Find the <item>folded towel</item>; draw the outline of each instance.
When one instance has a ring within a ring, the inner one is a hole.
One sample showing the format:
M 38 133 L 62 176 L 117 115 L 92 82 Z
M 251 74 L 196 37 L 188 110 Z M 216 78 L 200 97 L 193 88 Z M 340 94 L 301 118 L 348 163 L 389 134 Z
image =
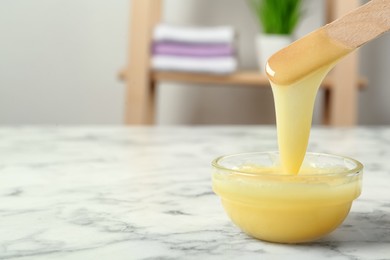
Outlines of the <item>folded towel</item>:
M 205 58 L 196 58 L 182 57 L 166 56 L 158 55 L 152 57 L 152 68 L 156 70 L 171 71 L 176 71 L 202 73 L 223 74 L 227 74 L 236 71 L 237 67 L 237 62 L 235 58 L 231 57 Z
M 220 27 L 185 27 L 175 26 L 163 24 L 160 24 L 155 27 L 154 31 L 153 36 L 154 41 L 173 41 L 191 43 L 233 43 L 235 34 L 233 28 L 228 26 Z
M 169 55 L 178 56 L 201 57 L 211 57 L 230 56 L 234 56 L 234 48 L 229 44 L 190 44 L 186 43 L 166 42 L 157 42 L 153 44 L 153 55 Z

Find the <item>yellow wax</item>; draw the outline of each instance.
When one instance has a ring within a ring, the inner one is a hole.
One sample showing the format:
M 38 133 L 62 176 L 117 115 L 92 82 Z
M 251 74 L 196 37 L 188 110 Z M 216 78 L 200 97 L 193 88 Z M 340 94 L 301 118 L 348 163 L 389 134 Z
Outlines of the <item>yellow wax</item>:
M 345 172 L 344 168 L 325 169 L 305 168 L 298 175 L 289 176 L 276 174 L 281 170 L 277 168 L 257 168 L 253 166 L 245 166 L 244 172 L 260 173 L 260 176 L 250 175 L 220 174 L 216 171 L 213 175 L 213 188 L 216 194 L 220 195 L 225 210 L 234 223 L 251 236 L 264 240 L 283 243 L 295 243 L 313 240 L 330 232 L 343 222 L 349 211 L 353 200 L 359 196 L 361 187 L 361 178 L 346 179 L 334 176 L 316 178 L 316 174 L 321 175 L 323 171 L 337 173 Z
M 331 66 L 325 66 L 302 80 L 292 84 L 286 87 L 277 85 L 271 82 L 274 98 L 277 123 L 277 129 L 279 149 L 283 168 L 283 172 L 290 174 L 297 174 L 300 168 L 302 162 L 305 156 L 309 138 L 315 98 L 320 84 L 323 79 L 329 70 Z
M 322 28 L 297 41 L 288 47 L 274 54 L 269 60 L 266 67 L 266 71 L 271 83 L 274 96 L 277 125 L 279 150 L 281 157 L 284 172 L 290 174 L 297 174 L 305 155 L 309 138 L 315 99 L 318 89 L 323 79 L 329 71 L 338 60 L 353 50 L 344 46 L 339 43 L 331 41 Z
M 349 171 L 343 168 L 336 168 L 318 169 L 306 166 L 301 170 L 302 163 L 305 156 L 309 138 L 315 97 L 322 80 L 337 61 L 353 50 L 331 40 L 323 29 L 319 29 L 275 54 L 268 61 L 266 71 L 271 83 L 274 96 L 277 124 L 278 140 L 281 165 L 277 167 L 268 167 L 245 165 L 235 170 L 216 167 L 216 171 L 213 175 L 213 189 L 221 198 L 223 206 L 234 223 L 247 233 L 257 238 L 275 242 L 292 243 L 309 241 L 321 237 L 336 228 L 345 218 L 349 212 L 353 200 L 359 196 L 361 187 L 361 177 L 350 177 L 342 174 Z M 219 171 L 226 171 L 222 175 Z M 336 174 L 341 173 L 341 177 Z

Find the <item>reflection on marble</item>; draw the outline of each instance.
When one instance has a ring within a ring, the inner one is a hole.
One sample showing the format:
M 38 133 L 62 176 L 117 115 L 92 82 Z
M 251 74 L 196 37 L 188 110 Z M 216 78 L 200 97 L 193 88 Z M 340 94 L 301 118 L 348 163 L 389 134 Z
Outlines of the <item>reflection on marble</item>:
M 330 259 L 390 259 L 390 128 L 327 129 L 318 127 L 312 131 L 309 151 L 334 153 L 352 157 L 364 162 L 365 170 L 362 195 L 355 202 L 349 216 L 342 226 L 330 235 L 316 242 L 299 245 L 285 245 L 268 243 L 253 239 L 244 234 L 229 221 L 211 188 L 210 175 L 210 161 L 219 155 L 240 152 L 277 150 L 276 135 L 274 127 L 210 127 L 126 128 L 116 127 L 64 128 L 2 127 L 0 131 L 0 259 Z

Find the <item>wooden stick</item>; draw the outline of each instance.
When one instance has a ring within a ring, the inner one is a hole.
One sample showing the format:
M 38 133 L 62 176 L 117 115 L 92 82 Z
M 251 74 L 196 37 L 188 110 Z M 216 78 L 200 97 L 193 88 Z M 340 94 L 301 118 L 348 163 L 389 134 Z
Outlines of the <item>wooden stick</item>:
M 324 28 L 330 38 L 350 48 L 357 48 L 366 43 L 378 37 L 382 34 L 390 30 L 390 0 L 373 0 L 359 8 L 356 9 L 339 19 L 325 26 Z
M 360 46 L 372 40 L 385 32 L 390 30 L 390 0 L 372 0 L 371 2 L 355 10 L 333 22 L 307 35 L 271 56 L 266 66 L 266 72 L 270 80 L 274 83 L 280 85 L 288 85 L 299 80 L 320 68 L 327 65 L 334 64 Z

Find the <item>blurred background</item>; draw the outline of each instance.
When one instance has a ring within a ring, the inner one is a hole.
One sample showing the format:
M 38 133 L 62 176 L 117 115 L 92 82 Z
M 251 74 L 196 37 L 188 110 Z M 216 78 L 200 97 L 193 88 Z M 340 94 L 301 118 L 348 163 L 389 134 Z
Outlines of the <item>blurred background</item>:
M 36 0 L 32 1 L 14 0 L 1 0 L 0 5 L 0 125 L 45 124 L 50 125 L 97 124 L 111 124 L 120 125 L 124 123 L 125 98 L 125 84 L 118 79 L 118 72 L 126 64 L 129 46 L 133 41 L 129 38 L 130 0 Z M 160 83 L 157 89 L 157 107 L 156 122 L 161 125 L 178 124 L 271 124 L 275 122 L 272 95 L 270 88 L 198 87 L 194 84 L 172 83 Z M 164 0 L 163 21 L 168 23 L 192 26 L 209 26 L 232 25 L 239 34 L 237 45 L 240 68 L 254 69 L 257 65 L 254 38 L 258 33 L 259 27 L 246 2 L 241 0 Z M 390 33 L 360 49 L 359 73 L 368 79 L 368 86 L 359 93 L 358 125 L 390 124 Z M 309 1 L 304 1 L 305 15 L 294 35 L 300 37 L 324 24 L 324 1 Z M 321 98 L 318 98 L 313 123 L 320 124 Z

